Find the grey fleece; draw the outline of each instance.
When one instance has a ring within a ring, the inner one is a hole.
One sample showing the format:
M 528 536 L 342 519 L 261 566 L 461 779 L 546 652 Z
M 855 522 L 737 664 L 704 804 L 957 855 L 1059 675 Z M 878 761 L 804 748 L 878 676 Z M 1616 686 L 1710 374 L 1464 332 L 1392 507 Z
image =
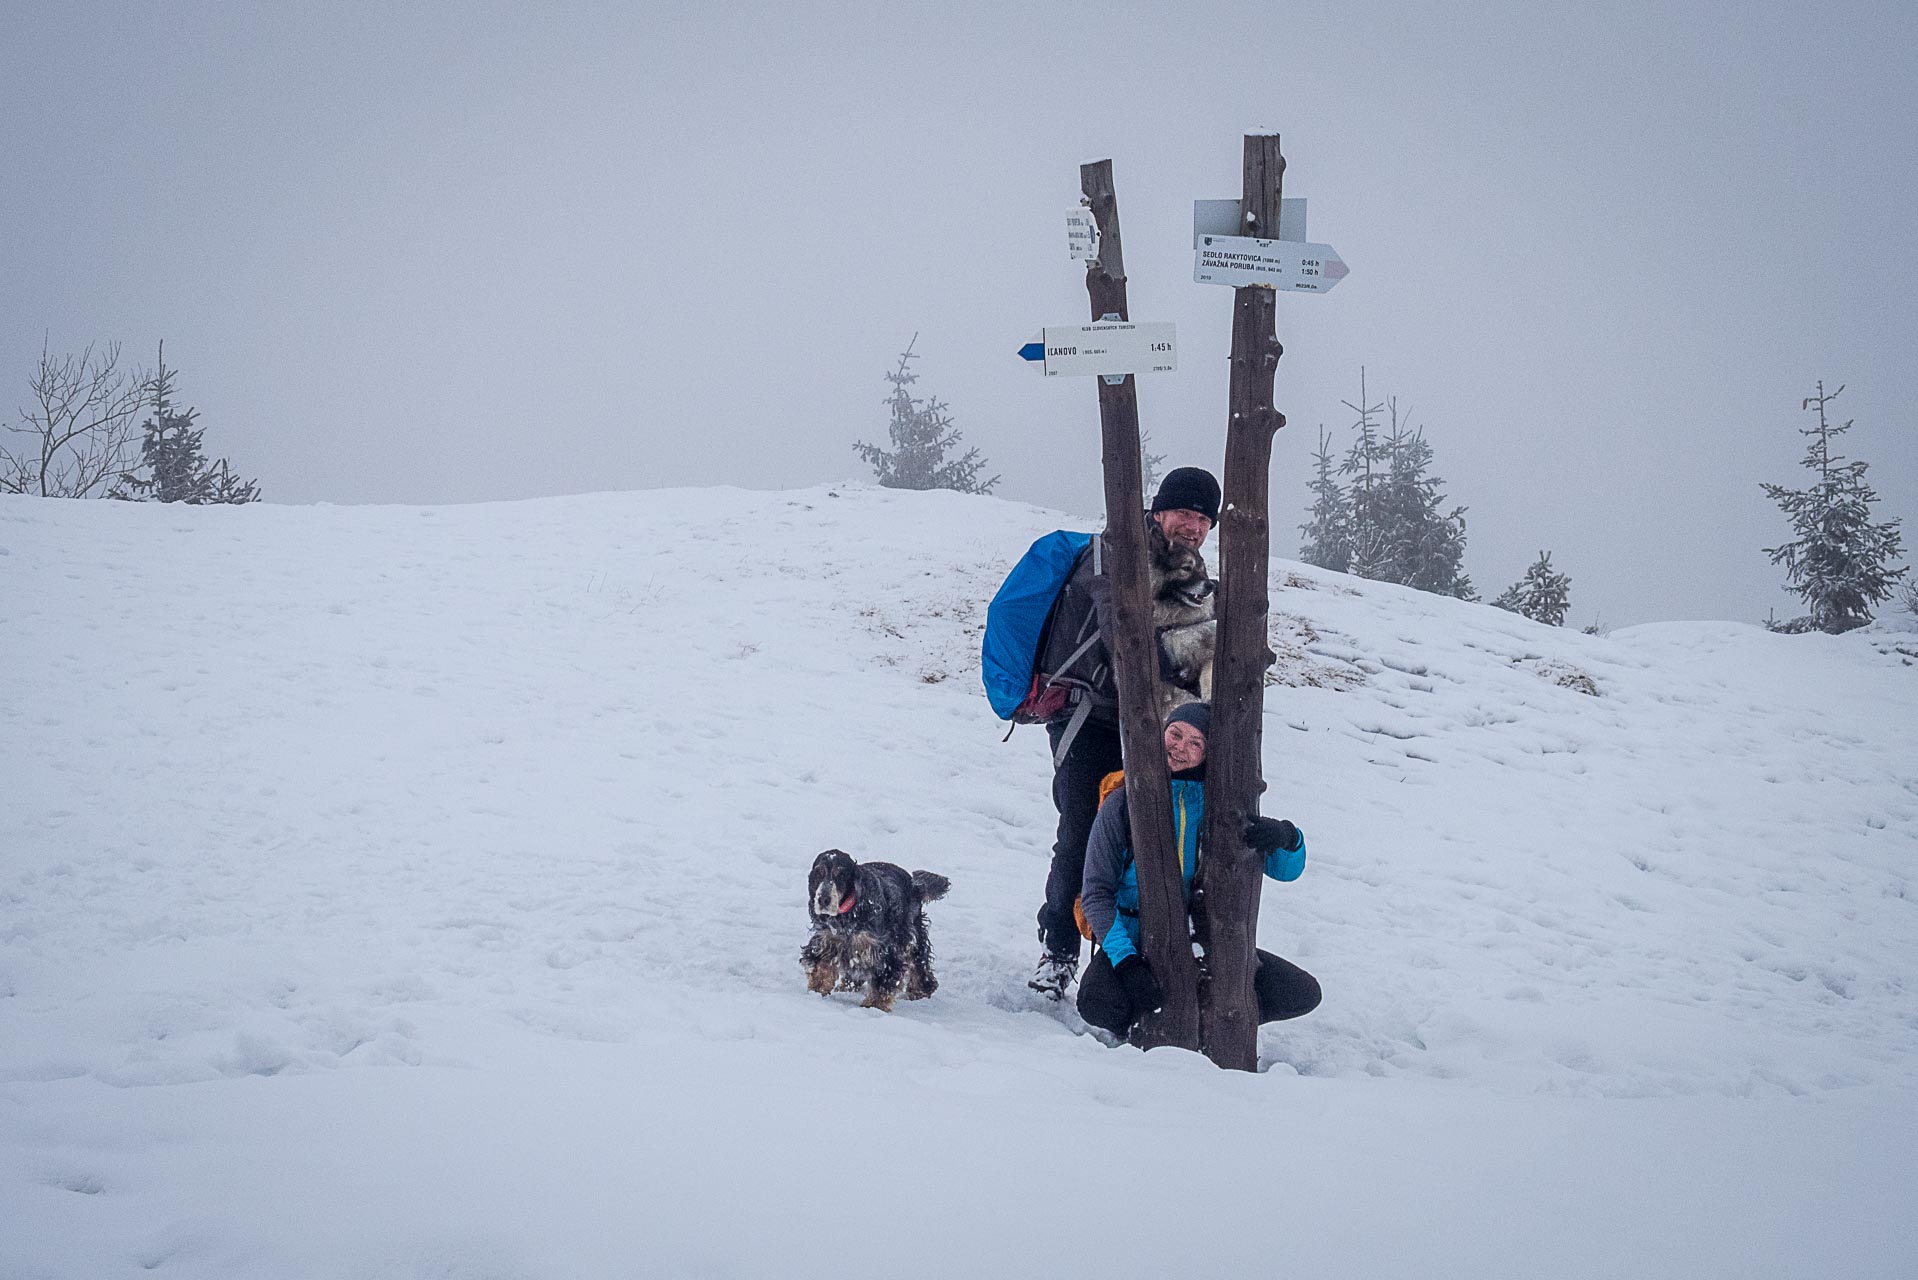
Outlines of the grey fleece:
M 1081 905 L 1094 939 L 1103 948 L 1117 918 L 1117 894 L 1127 859 L 1126 852 L 1130 839 L 1126 789 L 1121 785 L 1100 808 L 1088 838 L 1084 876 L 1082 884 Z

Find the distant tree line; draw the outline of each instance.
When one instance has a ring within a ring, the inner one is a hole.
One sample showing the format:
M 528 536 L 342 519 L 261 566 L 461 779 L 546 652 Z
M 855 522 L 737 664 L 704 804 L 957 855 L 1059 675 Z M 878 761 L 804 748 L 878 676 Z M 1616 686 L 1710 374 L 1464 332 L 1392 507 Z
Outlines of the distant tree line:
M 0 492 L 71 498 L 105 497 L 123 500 L 215 504 L 247 503 L 259 498 L 258 483 L 239 479 L 226 459 L 205 456 L 197 410 L 175 405 L 174 372 L 165 366 L 163 343 L 156 371 L 122 369 L 118 344 L 57 356 L 45 348 L 28 383 L 32 402 L 5 428 L 11 442 L 0 444 Z
M 1370 401 L 1365 369 L 1361 368 L 1359 400 L 1341 402 L 1355 414 L 1353 437 L 1342 457 L 1336 457 L 1322 427 L 1308 491 L 1312 497 L 1299 558 L 1315 566 L 1466 600 L 1477 600 L 1463 565 L 1467 542 L 1464 506 L 1448 506 L 1443 480 L 1431 471 L 1435 453 L 1422 428 L 1411 428 L 1396 396 Z M 1543 552 L 1522 578 L 1491 603 L 1548 625 L 1563 625 L 1569 606 L 1570 578 L 1550 567 L 1550 552 Z
M 1448 504 L 1423 427 L 1411 427 L 1395 395 L 1374 403 L 1361 367 L 1359 399 L 1341 402 L 1355 414 L 1350 443 L 1340 456 L 1321 427 L 1299 557 L 1318 567 L 1466 600 L 1477 600 L 1464 567 L 1467 507 Z M 1918 617 L 1918 585 L 1893 563 L 1902 553 L 1901 521 L 1871 519 L 1878 496 L 1865 479 L 1868 464 L 1839 456 L 1833 444 L 1853 423 L 1832 423 L 1827 408 L 1845 388 L 1826 393 L 1822 381 L 1800 407 L 1817 413 L 1802 464 L 1816 476 L 1803 490 L 1769 483 L 1761 486 L 1789 520 L 1794 537 L 1765 552 L 1788 572 L 1788 587 L 1805 603 L 1804 615 L 1765 622 L 1773 631 L 1841 633 L 1871 621 L 1873 607 L 1894 596 Z M 889 447 L 860 442 L 853 446 L 883 487 L 989 494 L 1001 477 L 981 478 L 986 465 L 977 447 L 958 453 L 963 441 L 944 402 L 913 396 L 916 335 L 888 374 Z M 192 411 L 172 413 L 170 374 L 163 369 L 144 384 L 155 409 L 143 448 L 144 478 L 122 480 L 113 496 L 203 495 L 159 500 L 246 501 L 254 488 L 234 481 L 224 459 L 210 465 L 200 458 Z M 62 440 L 67 419 L 90 415 L 109 421 L 126 414 L 124 388 L 104 380 L 84 356 L 76 373 L 72 361 L 35 379 L 72 387 L 73 414 L 44 409 L 35 427 L 42 442 Z M 1543 549 L 1521 578 L 1490 601 L 1494 606 L 1552 626 L 1565 625 L 1572 583 Z M 63 482 L 84 492 L 112 473 L 109 448 L 74 450 Z M 12 483 L 0 477 L 0 487 L 26 491 L 24 480 L 47 472 L 0 451 L 0 464 L 11 467 Z M 1164 460 L 1141 434 L 1141 469 L 1149 489 Z

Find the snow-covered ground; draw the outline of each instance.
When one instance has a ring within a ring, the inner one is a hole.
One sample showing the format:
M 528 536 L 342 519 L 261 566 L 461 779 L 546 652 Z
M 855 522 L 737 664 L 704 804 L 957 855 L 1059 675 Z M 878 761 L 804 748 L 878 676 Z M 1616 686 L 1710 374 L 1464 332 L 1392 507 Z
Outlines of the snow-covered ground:
M 194 508 L 0 497 L 0 1277 L 365 1277 L 1293 1275 L 1359 1277 L 1910 1277 L 1918 1242 L 1918 635 L 1774 636 L 1742 623 L 1664 624 L 1584 637 L 1480 607 L 1279 563 L 1266 739 L 1267 809 L 1307 828 L 1312 860 L 1300 882 L 1266 887 L 1260 942 L 1316 973 L 1327 997 L 1314 1016 L 1261 1032 L 1262 1074 L 1223 1073 L 1190 1054 L 1107 1048 L 1024 988 L 1053 823 L 1041 732 L 1002 737 L 977 685 L 983 604 L 1030 539 L 1067 518 L 991 499 L 843 486 L 795 492 L 669 491 L 451 508 Z M 824 846 L 949 874 L 955 889 L 931 909 L 941 991 L 886 1015 L 805 993 L 798 965 L 806 868 Z

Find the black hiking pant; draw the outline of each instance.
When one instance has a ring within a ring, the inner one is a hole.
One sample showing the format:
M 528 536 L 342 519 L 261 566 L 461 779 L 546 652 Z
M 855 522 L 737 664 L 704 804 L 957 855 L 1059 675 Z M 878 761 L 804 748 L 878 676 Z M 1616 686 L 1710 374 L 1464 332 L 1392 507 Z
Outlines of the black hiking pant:
M 1043 905 L 1038 914 L 1039 936 L 1049 955 L 1077 960 L 1082 942 L 1072 909 L 1080 893 L 1088 838 L 1099 806 L 1098 787 L 1105 775 L 1122 767 L 1120 732 L 1115 728 L 1087 721 L 1082 725 L 1064 759 L 1054 769 L 1052 795 L 1059 817 Z M 1066 727 L 1065 720 L 1055 720 L 1045 726 L 1055 754 Z
M 1323 995 L 1316 979 L 1309 973 L 1281 957 L 1258 950 L 1254 984 L 1260 1024 L 1304 1016 L 1318 1006 Z M 1096 952 L 1082 977 L 1076 1003 L 1081 1016 L 1087 1023 L 1124 1037 L 1138 1015 L 1104 951 Z

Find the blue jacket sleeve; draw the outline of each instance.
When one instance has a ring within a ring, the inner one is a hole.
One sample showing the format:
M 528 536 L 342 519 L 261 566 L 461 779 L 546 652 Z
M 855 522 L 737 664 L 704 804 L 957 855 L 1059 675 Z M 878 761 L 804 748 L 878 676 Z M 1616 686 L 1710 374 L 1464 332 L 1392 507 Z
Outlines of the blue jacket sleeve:
M 1306 859 L 1306 846 L 1302 830 L 1298 849 L 1291 851 L 1275 851 L 1267 855 L 1264 862 L 1264 874 L 1278 881 L 1292 881 L 1299 878 L 1304 868 Z
M 1114 965 L 1135 950 L 1127 930 L 1119 923 L 1116 898 L 1124 863 L 1124 853 L 1129 837 L 1129 825 L 1124 787 L 1120 787 L 1100 808 L 1087 841 L 1087 852 L 1081 889 L 1081 905 L 1092 933 Z

